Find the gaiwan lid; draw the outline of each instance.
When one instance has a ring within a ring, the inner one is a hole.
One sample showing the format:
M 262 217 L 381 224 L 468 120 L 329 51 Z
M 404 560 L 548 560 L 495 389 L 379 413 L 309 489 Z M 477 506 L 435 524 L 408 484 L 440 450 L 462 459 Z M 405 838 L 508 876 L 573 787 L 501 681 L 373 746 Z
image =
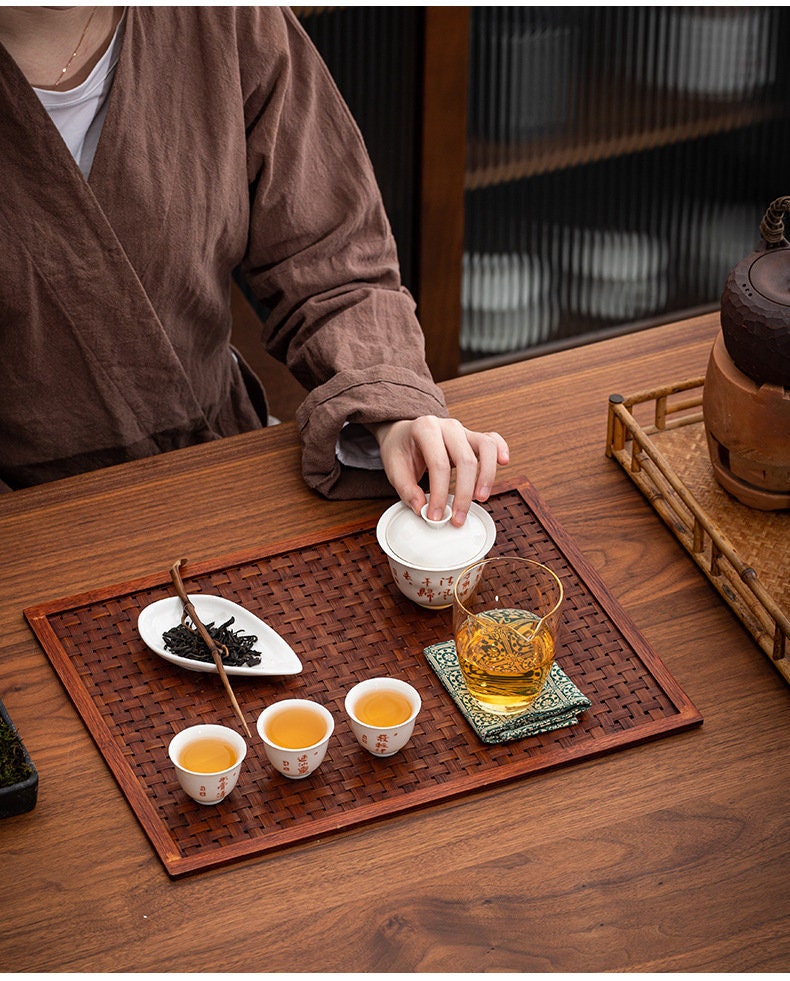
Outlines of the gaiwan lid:
M 427 505 L 422 509 L 422 516 L 417 515 L 402 503 L 393 507 L 391 517 L 382 530 L 382 544 L 391 555 L 405 564 L 426 569 L 452 569 L 469 564 L 487 552 L 493 544 L 495 529 L 490 515 L 473 502 L 464 525 L 459 528 L 450 523 L 452 496 L 450 496 L 443 518 L 439 521 L 428 520 L 425 516 Z

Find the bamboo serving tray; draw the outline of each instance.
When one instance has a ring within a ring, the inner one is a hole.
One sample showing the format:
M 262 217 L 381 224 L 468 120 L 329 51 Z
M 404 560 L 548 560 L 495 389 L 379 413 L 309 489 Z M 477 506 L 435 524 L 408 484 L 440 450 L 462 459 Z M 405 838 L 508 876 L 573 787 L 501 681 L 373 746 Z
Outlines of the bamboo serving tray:
M 26 617 L 170 877 L 176 877 L 303 842 L 560 765 L 578 761 L 696 726 L 703 718 L 527 482 L 496 492 L 487 506 L 498 527 L 494 554 L 522 554 L 550 564 L 562 578 L 567 595 L 558 663 L 593 704 L 573 726 L 510 743 L 486 746 L 468 725 L 422 654 L 428 645 L 451 638 L 451 611 L 425 611 L 404 598 L 394 585 L 371 520 L 336 528 L 321 538 L 308 538 L 181 568 L 188 592 L 213 592 L 238 603 L 268 622 L 293 647 L 303 664 L 302 674 L 278 679 L 233 678 L 233 689 L 254 735 L 236 788 L 219 806 L 199 806 L 181 791 L 166 752 L 172 734 L 199 721 L 239 726 L 217 674 L 189 672 L 158 657 L 143 644 L 135 625 L 144 605 L 173 593 L 168 571 L 24 610 Z M 256 717 L 269 702 L 286 697 L 314 697 L 332 711 L 337 725 L 321 768 L 305 780 L 290 781 L 270 768 L 255 729 Z M 343 714 L 344 694 L 358 679 L 389 673 L 412 682 L 424 700 L 411 742 L 401 753 L 386 759 L 372 757 L 359 747 Z
M 748 507 L 727 493 L 716 481 L 709 457 L 702 410 L 703 377 L 627 396 L 610 395 L 606 452 L 622 466 L 786 681 L 790 679 L 790 511 L 762 511 Z

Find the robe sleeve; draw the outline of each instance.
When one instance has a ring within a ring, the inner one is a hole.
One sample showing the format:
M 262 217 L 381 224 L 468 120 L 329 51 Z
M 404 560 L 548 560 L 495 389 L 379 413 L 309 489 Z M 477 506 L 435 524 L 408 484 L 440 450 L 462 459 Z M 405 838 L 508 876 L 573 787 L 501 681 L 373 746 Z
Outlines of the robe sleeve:
M 328 497 L 380 496 L 393 493 L 383 474 L 341 466 L 334 451 L 338 435 L 345 422 L 362 424 L 448 414 L 442 392 L 434 382 L 425 361 L 424 338 L 411 296 L 401 283 L 396 247 L 363 139 L 326 68 L 303 29 L 285 7 L 267 47 L 259 47 L 255 13 L 244 28 L 239 24 L 239 48 L 246 113 L 248 181 L 251 189 L 249 243 L 242 269 L 253 292 L 269 312 L 263 335 L 268 351 L 284 362 L 309 392 L 296 417 L 302 443 L 303 476 L 310 487 Z

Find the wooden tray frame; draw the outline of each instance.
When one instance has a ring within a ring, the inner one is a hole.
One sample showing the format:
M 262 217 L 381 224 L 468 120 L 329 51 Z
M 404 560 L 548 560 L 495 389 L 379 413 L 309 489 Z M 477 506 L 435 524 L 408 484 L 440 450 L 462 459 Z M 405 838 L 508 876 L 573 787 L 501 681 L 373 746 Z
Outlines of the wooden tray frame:
M 790 618 L 766 583 L 778 560 L 765 555 L 747 562 L 732 543 L 731 538 L 736 525 L 759 521 L 761 513 L 728 499 L 729 516 L 708 513 L 657 444 L 658 436 L 668 440 L 683 427 L 704 426 L 702 407 L 704 378 L 695 378 L 626 396 L 614 394 L 609 397 L 606 455 L 617 461 L 670 529 L 786 681 L 790 682 Z M 790 555 L 790 516 L 782 519 L 786 533 L 784 543 L 773 542 L 786 564 Z M 646 407 L 652 420 L 639 422 L 635 415 Z M 710 482 L 716 483 L 711 467 Z M 728 523 L 729 536 L 723 526 Z
M 562 578 L 567 595 L 559 663 L 593 703 L 574 726 L 494 747 L 481 743 L 423 657 L 424 646 L 451 637 L 450 611 L 424 611 L 405 599 L 394 586 L 370 519 L 311 537 L 182 567 L 188 590 L 219 593 L 254 610 L 290 641 L 304 663 L 303 674 L 284 679 L 233 679 L 234 690 L 254 733 L 238 786 L 221 805 L 203 807 L 181 793 L 166 755 L 167 742 L 177 730 L 201 720 L 239 726 L 217 676 L 185 671 L 150 653 L 136 633 L 136 617 L 144 605 L 172 592 L 168 571 L 25 609 L 27 619 L 169 875 L 174 878 L 320 837 L 398 813 L 698 726 L 702 716 L 525 479 L 516 486 L 498 489 L 487 505 L 499 528 L 494 554 L 527 554 L 552 563 Z M 337 725 L 323 766 L 306 780 L 290 781 L 270 768 L 254 729 L 257 713 L 272 700 L 296 695 L 318 698 L 333 712 Z M 424 700 L 411 743 L 400 754 L 382 761 L 358 747 L 341 708 L 345 692 L 355 680 L 385 672 L 415 683 Z

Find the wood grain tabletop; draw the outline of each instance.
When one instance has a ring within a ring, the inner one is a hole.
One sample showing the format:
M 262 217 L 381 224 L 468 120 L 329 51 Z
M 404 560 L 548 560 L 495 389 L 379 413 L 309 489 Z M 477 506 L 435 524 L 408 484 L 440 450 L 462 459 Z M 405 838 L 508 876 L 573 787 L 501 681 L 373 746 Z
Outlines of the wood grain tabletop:
M 169 569 L 178 557 L 200 562 L 309 535 L 380 514 L 390 501 L 326 502 L 307 491 L 300 477 L 298 437 L 293 423 L 0 497 L 0 694 L 40 772 L 39 799 L 33 812 L 0 821 L 0 971 L 396 972 L 785 971 L 790 963 L 790 694 L 786 683 L 616 463 L 605 456 L 607 398 L 704 374 L 719 319 L 708 314 L 448 381 L 443 385 L 452 411 L 472 429 L 501 431 L 511 444 L 512 460 L 502 478 L 523 473 L 705 718 L 701 727 L 544 772 L 181 879 L 169 877 L 22 613 L 28 607 Z

